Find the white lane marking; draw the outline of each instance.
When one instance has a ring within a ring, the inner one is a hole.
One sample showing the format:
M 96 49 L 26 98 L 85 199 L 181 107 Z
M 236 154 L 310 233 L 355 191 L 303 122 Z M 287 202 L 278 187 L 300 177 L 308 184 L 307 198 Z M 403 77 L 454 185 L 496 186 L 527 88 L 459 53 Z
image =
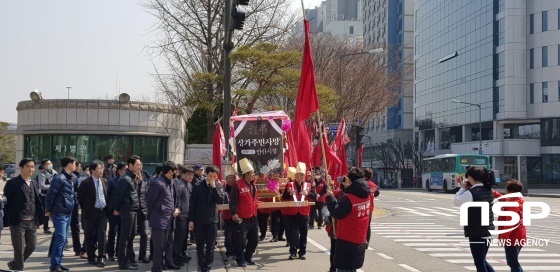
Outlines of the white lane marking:
M 397 235 L 393 236 L 383 236 L 381 237 L 388 238 L 415 238 L 420 239 L 422 238 L 435 239 L 439 238 L 442 239 L 446 238 L 453 239 L 451 238 L 456 239 L 464 240 L 465 238 L 461 236 L 454 236 L 436 235 Z M 427 241 L 424 239 L 420 240 L 423 241 Z
M 429 254 L 430 256 L 437 257 L 472 257 L 471 253 L 432 253 L 434 254 Z M 524 253 L 522 257 L 560 257 L 560 254 L 554 253 Z M 503 257 L 505 253 L 501 252 L 503 253 L 488 253 L 487 256 L 494 257 Z M 469 260 L 472 261 L 472 259 Z
M 464 241 L 464 238 L 460 237 L 455 238 L 457 239 L 424 239 L 395 239 L 392 241 L 399 242 L 425 242 L 429 241 L 440 242 L 459 242 Z
M 430 248 L 427 247 L 423 248 L 413 248 L 419 251 L 428 252 L 443 252 L 448 251 L 452 252 L 463 251 L 469 251 L 469 247 L 448 247 Z M 528 249 L 523 249 L 524 252 L 544 252 L 545 250 L 533 248 L 526 248 Z M 504 249 L 502 248 L 492 247 L 488 249 L 490 250 L 488 251 L 498 251 L 502 252 L 502 257 L 504 253 L 503 254 Z M 447 246 L 447 244 L 444 245 Z M 428 246 L 430 245 L 425 245 Z
M 433 207 L 433 208 L 442 210 L 451 212 L 455 212 L 459 213 L 459 210 L 457 209 L 446 208 L 440 207 Z
M 378 225 L 432 225 L 436 223 L 430 222 L 414 223 L 400 223 L 396 222 L 394 223 L 375 223 Z
M 550 263 L 557 264 L 555 263 L 560 263 L 560 260 L 548 259 L 524 259 L 520 258 L 519 261 L 521 263 L 535 263 L 539 264 Z M 474 263 L 472 259 L 462 259 L 460 260 L 446 260 L 447 262 L 459 264 L 463 264 L 465 263 L 470 264 Z M 490 263 L 494 263 L 503 264 L 499 260 L 489 259 L 486 260 Z
M 435 211 L 433 209 L 418 207 L 418 209 L 420 209 L 430 212 L 430 213 L 444 216 L 449 217 L 453 217 L 457 215 L 446 213 Z
M 371 251 L 375 251 L 375 249 L 371 247 L 366 248 Z
M 434 215 L 418 212 L 412 209 L 401 207 L 396 207 L 399 209 L 405 210 L 406 212 L 426 217 L 431 217 Z
M 398 265 L 412 272 L 420 272 L 420 270 L 418 270 L 412 267 L 405 264 L 400 264 Z
M 560 271 L 560 266 L 523 266 L 523 270 L 529 271 L 533 270 L 538 271 Z M 500 267 L 493 266 L 494 270 L 499 271 L 510 271 L 510 267 L 508 266 L 498 266 Z M 464 267 L 468 270 L 475 271 L 477 270 L 475 266 L 466 266 Z
M 316 247 L 320 250 L 329 255 L 330 255 L 330 250 L 329 250 L 317 242 L 312 239 L 308 237 L 307 240 L 310 243 Z M 358 268 L 357 272 L 364 272 L 363 270 L 359 269 Z
M 385 254 L 381 253 L 378 253 L 376 254 L 388 260 L 393 260 L 393 258 Z
M 398 226 L 372 226 L 371 228 L 372 230 L 395 229 L 405 229 L 405 227 L 408 231 L 410 227 Z M 421 231 L 426 230 L 432 230 L 434 229 L 433 226 L 421 226 L 416 227 L 415 225 L 415 229 L 411 230 L 413 231 L 417 230 Z M 440 227 L 437 227 L 437 230 L 457 230 L 456 228 L 446 227 L 442 227 L 444 226 Z

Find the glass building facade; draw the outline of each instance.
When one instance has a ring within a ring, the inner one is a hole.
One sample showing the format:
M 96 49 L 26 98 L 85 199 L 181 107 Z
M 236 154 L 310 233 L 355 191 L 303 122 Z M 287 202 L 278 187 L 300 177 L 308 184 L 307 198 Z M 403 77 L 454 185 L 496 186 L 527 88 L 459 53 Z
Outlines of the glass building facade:
M 73 156 L 83 164 L 90 163 L 94 161 L 104 161 L 108 155 L 113 155 L 116 162 L 126 161 L 132 155 L 137 155 L 141 157 L 144 165 L 144 169 L 151 173 L 155 167 L 156 164 L 160 164 L 167 160 L 167 155 L 168 141 L 167 137 L 139 136 L 115 135 L 24 135 L 24 157 L 31 158 L 38 162 L 48 157 L 52 162 L 54 167 L 60 167 L 60 159 L 67 156 Z

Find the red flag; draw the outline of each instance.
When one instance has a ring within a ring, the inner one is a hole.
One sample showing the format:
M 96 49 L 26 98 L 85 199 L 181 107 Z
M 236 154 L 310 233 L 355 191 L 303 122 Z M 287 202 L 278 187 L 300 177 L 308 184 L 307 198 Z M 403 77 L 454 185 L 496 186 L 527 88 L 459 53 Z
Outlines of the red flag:
M 357 166 L 358 168 L 362 168 L 363 156 L 364 149 L 364 145 L 361 145 L 361 146 L 358 151 L 358 161 Z
M 297 154 L 297 146 L 295 145 L 294 138 L 294 130 L 292 129 L 286 133 L 287 149 L 284 155 L 284 159 L 286 164 L 288 167 L 296 165 L 298 161 Z
M 213 153 L 212 151 L 213 164 L 219 167 L 220 171 L 218 177 L 220 181 L 222 178 L 222 156 L 224 156 L 226 152 L 225 139 L 221 125 L 218 123 L 215 130 L 213 140 Z
M 323 143 L 325 150 L 325 154 L 327 162 L 327 166 L 328 165 L 332 163 L 338 164 L 342 164 L 340 160 L 336 154 L 329 146 L 327 140 L 326 134 L 324 132 L 322 137 Z M 322 150 L 321 143 L 318 143 L 315 148 L 313 152 L 313 165 L 315 166 L 322 165 Z
M 296 103 L 295 118 L 294 122 L 297 123 L 309 119 L 311 114 L 315 112 L 319 109 L 319 104 L 316 87 L 316 79 L 314 66 L 308 32 L 310 28 L 310 23 L 308 20 L 304 20 L 304 27 L 305 39 L 301 74 L 300 81 Z
M 298 162 L 302 162 L 306 164 L 308 168 L 311 166 L 312 158 L 311 154 L 312 154 L 311 134 L 310 129 L 306 126 L 305 122 L 301 122 L 293 123 L 292 131 L 293 129 L 293 140 L 295 144 L 297 157 Z

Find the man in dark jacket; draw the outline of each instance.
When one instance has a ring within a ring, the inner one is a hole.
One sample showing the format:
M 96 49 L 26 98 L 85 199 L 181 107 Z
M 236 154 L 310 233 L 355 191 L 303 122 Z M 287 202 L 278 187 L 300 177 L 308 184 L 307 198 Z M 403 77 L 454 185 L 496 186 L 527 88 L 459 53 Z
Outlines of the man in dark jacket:
M 137 188 L 137 184 L 142 181 L 142 164 L 140 156 L 132 155 L 127 161 L 128 168 L 124 175 L 119 179 L 115 193 L 114 209 L 113 214 L 119 216 L 121 221 L 121 229 L 118 247 L 118 253 L 119 269 L 124 270 L 137 270 L 137 264 L 135 260 L 135 254 L 133 248 L 133 241 L 135 236 L 135 232 L 137 224 L 137 214 L 140 208 Z
M 9 226 L 11 235 L 12 246 L 14 251 L 14 259 L 8 263 L 9 270 L 24 270 L 24 263 L 35 250 L 37 242 L 37 228 L 41 223 L 43 219 L 43 207 L 40 196 L 38 183 L 30 178 L 35 170 L 35 164 L 33 159 L 25 158 L 20 161 L 19 165 L 21 174 L 18 176 L 9 180 L 4 187 L 4 195 L 7 200 L 5 205 L 4 222 L 4 226 Z
M 187 242 L 189 230 L 188 227 L 188 218 L 190 199 L 192 192 L 192 181 L 194 176 L 194 172 L 192 168 L 187 166 L 182 166 L 179 168 L 180 172 L 180 179 L 177 180 L 175 186 L 180 205 L 179 207 L 180 213 L 176 220 L 173 257 L 174 263 L 178 264 L 190 261 L 187 251 Z
M 370 188 L 364 178 L 364 172 L 358 168 L 352 168 L 344 180 L 345 195 L 341 197 L 339 202 L 330 190 L 327 196 L 327 207 L 331 216 L 337 220 L 336 233 L 336 243 L 334 255 L 334 265 L 337 271 L 354 271 L 362 267 L 365 256 L 365 251 L 367 247 L 367 230 L 369 227 L 369 222 L 371 202 Z
M 204 174 L 204 166 L 201 164 L 195 164 L 193 168 L 194 172 L 194 176 L 193 183 L 192 181 L 193 186 L 197 184 L 205 179 Z
M 42 170 L 37 177 L 38 183 L 40 189 L 40 193 L 42 197 L 42 203 L 45 203 L 45 198 L 51 182 L 53 180 L 54 176 L 58 174 L 53 168 L 52 162 L 48 159 L 43 159 L 41 162 L 41 166 Z M 49 218 L 45 216 L 43 223 L 43 229 L 45 234 L 52 234 L 49 228 L 48 224 Z
M 137 187 L 139 203 L 139 211 L 137 214 L 137 233 L 140 237 L 139 254 L 138 260 L 144 263 L 150 263 L 149 259 L 146 257 L 147 251 L 148 236 L 147 233 L 147 212 L 146 197 L 150 182 L 150 176 L 146 171 L 142 171 L 142 177 L 141 181 L 137 183 Z M 149 249 L 152 250 L 152 248 Z
M 168 270 L 177 270 L 180 268 L 173 263 L 173 239 L 174 219 L 179 215 L 178 200 L 175 189 L 175 185 L 172 180 L 176 177 L 175 171 L 177 166 L 172 161 L 168 161 L 163 164 L 162 170 L 162 174 L 152 182 L 149 189 L 146 201 L 148 213 L 148 217 L 149 225 L 152 229 L 151 235 L 153 239 L 153 245 L 154 249 L 153 256 L 152 272 L 159 272 L 163 269 L 162 265 L 164 252 L 165 252 L 165 268 Z
M 52 250 L 50 271 L 66 271 L 68 270 L 61 265 L 63 249 L 67 239 L 67 235 L 69 227 L 75 199 L 72 180 L 72 173 L 75 169 L 77 160 L 72 157 L 66 157 L 61 160 L 61 165 L 63 169 L 61 174 L 57 174 L 52 181 L 46 197 L 46 215 L 51 217 L 55 231 L 54 232 L 53 246 Z
M 114 157 L 113 155 L 109 155 L 106 159 L 106 165 L 104 166 L 103 177 L 104 179 L 108 180 L 112 179 L 117 176 L 116 172 L 117 172 L 116 166 L 114 163 Z
M 105 267 L 105 262 L 103 258 L 105 254 L 106 233 L 107 223 L 107 215 L 108 211 L 107 206 L 107 184 L 106 180 L 102 178 L 104 169 L 103 164 L 93 163 L 90 166 L 91 176 L 81 182 L 78 192 L 78 199 L 82 212 L 82 216 L 86 216 L 85 237 L 85 245 L 89 264 L 101 267 Z M 98 244 L 98 257 L 95 261 L 95 253 L 94 244 Z
M 224 192 L 218 178 L 219 168 L 215 166 L 208 166 L 206 169 L 206 179 L 193 186 L 193 190 L 190 201 L 189 214 L 188 218 L 189 222 L 189 229 L 194 230 L 197 252 L 198 262 L 200 271 L 205 272 L 210 271 L 213 262 L 218 220 L 218 211 L 217 204 L 223 204 L 224 198 Z
M 119 216 L 116 216 L 109 212 L 108 219 L 109 223 L 109 227 L 107 245 L 107 252 L 108 256 L 111 261 L 115 261 L 115 238 L 116 236 L 116 244 L 118 245 L 120 233 L 120 220 Z M 114 211 L 115 193 L 118 181 L 121 176 L 125 174 L 128 168 L 126 163 L 122 162 L 117 165 L 117 176 L 114 178 L 108 181 L 108 188 L 107 193 L 109 201 L 108 204 L 108 211 Z

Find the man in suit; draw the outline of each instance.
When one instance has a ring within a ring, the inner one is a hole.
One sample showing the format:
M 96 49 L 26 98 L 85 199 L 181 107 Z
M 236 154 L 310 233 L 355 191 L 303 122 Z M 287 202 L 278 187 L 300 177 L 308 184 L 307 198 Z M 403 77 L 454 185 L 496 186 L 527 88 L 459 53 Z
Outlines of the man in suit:
M 67 271 L 68 270 L 61 265 L 63 249 L 67 239 L 68 230 L 70 225 L 71 217 L 74 206 L 75 198 L 72 179 L 73 179 L 72 173 L 75 169 L 77 165 L 77 160 L 72 157 L 66 157 L 61 160 L 61 165 L 63 169 L 60 174 L 56 175 L 52 181 L 46 197 L 46 215 L 52 218 L 54 229 L 52 245 L 52 250 L 50 271 L 53 272 Z
M 217 204 L 223 204 L 224 198 L 224 192 L 218 178 L 219 168 L 215 166 L 208 166 L 206 169 L 206 178 L 193 186 L 193 191 L 190 200 L 189 214 L 188 218 L 189 222 L 189 229 L 194 231 L 195 237 L 198 261 L 200 271 L 205 272 L 210 271 L 213 262 L 214 254 L 214 249 L 216 240 L 218 219 L 218 211 Z
M 135 254 L 133 248 L 133 243 L 135 235 L 135 231 L 137 226 L 137 214 L 140 208 L 137 188 L 137 184 L 142 181 L 142 164 L 140 156 L 132 155 L 127 161 L 128 168 L 124 175 L 119 179 L 115 193 L 115 202 L 113 214 L 120 217 L 121 224 L 120 226 L 121 230 L 118 247 L 118 253 L 119 269 L 124 270 L 137 270 L 137 264 L 135 260 Z
M 176 224 L 174 242 L 174 248 L 173 255 L 174 263 L 178 264 L 187 262 L 191 259 L 187 252 L 187 242 L 189 230 L 188 227 L 188 218 L 190 199 L 192 192 L 192 181 L 194 177 L 194 172 L 192 168 L 187 166 L 182 166 L 179 168 L 180 172 L 180 177 L 176 182 L 175 186 L 179 200 L 180 206 L 179 205 L 180 213 L 176 220 Z
M 30 178 L 35 170 L 35 164 L 33 159 L 25 158 L 20 161 L 19 166 L 21 174 L 18 176 L 9 180 L 4 187 L 4 195 L 7 200 L 5 206 L 4 225 L 9 226 L 11 235 L 12 246 L 14 251 L 14 259 L 8 263 L 9 270 L 24 270 L 24 261 L 28 259 L 35 249 L 37 244 L 37 228 L 41 223 L 43 219 L 43 207 L 40 196 L 38 183 Z
M 175 171 L 177 167 L 175 163 L 168 161 L 163 164 L 161 175 L 153 181 L 148 192 L 146 200 L 149 225 L 152 229 L 151 235 L 153 239 L 153 245 L 154 249 L 153 256 L 152 272 L 159 272 L 163 269 L 162 265 L 164 252 L 165 252 L 165 268 L 168 270 L 176 270 L 181 269 L 173 263 L 173 238 L 174 220 L 180 213 L 178 206 L 179 206 L 174 184 L 172 180 L 176 177 Z
M 102 164 L 94 162 L 90 166 L 91 176 L 82 182 L 78 190 L 78 198 L 82 211 L 82 216 L 86 217 L 85 236 L 85 241 L 86 251 L 88 258 L 88 263 L 100 267 L 105 267 L 105 261 L 104 259 L 105 251 L 107 220 L 107 181 L 102 178 L 104 169 Z M 95 261 L 95 249 L 93 245 L 97 243 L 98 247 L 98 257 Z

